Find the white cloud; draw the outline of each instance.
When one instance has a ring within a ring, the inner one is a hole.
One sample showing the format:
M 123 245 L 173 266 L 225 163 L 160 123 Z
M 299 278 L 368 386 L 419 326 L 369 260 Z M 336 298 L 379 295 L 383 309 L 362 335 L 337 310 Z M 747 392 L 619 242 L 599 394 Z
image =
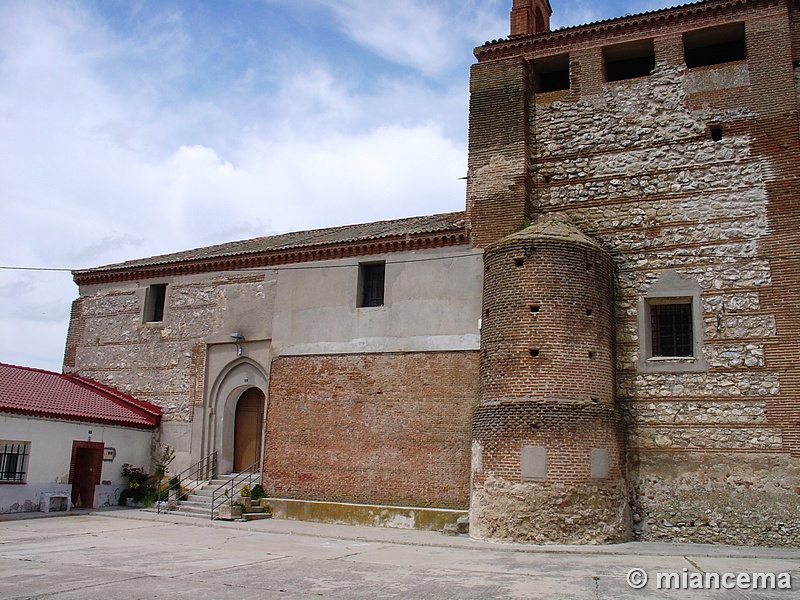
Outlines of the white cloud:
M 464 43 L 476 45 L 492 37 L 500 37 L 507 34 L 508 20 L 506 9 L 498 13 L 498 6 L 506 4 L 501 0 L 438 0 L 394 0 L 390 2 L 376 2 L 372 0 L 308 0 L 313 4 L 324 7 L 332 13 L 337 24 L 348 37 L 386 59 L 412 68 L 429 76 L 434 76 L 465 62 Z M 274 4 L 294 0 L 272 0 Z
M 0 224 L 0 253 L 3 264 L 82 268 L 269 233 L 463 209 L 466 154 L 466 72 L 434 89 L 415 76 L 382 77 L 367 89 L 354 89 L 346 77 L 313 60 L 317 51 L 279 59 L 286 62 L 273 74 L 275 93 L 246 96 L 248 84 L 240 82 L 200 98 L 185 86 L 193 50 L 179 13 L 153 16 L 149 25 L 129 36 L 115 33 L 79 4 L 10 1 L 0 5 L 0 185 L 4 218 Z M 30 273 L 0 271 L 0 361 L 60 370 L 71 300 L 78 295 L 68 273 Z M 425 60 L 422 47 L 403 54 L 411 61 Z

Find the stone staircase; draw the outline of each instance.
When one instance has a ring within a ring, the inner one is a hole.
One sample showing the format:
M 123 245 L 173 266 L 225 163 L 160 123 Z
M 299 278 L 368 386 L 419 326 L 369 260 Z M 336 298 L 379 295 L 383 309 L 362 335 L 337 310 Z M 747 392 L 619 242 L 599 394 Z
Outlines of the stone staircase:
M 184 500 L 179 500 L 175 508 L 171 509 L 172 513 L 201 518 L 211 520 L 211 512 L 212 498 L 215 491 L 222 486 L 238 475 L 237 473 L 231 473 L 214 479 L 209 482 L 202 485 L 187 495 Z M 253 511 L 242 515 L 245 520 L 253 520 L 265 518 L 271 518 L 270 514 L 261 512 L 260 506 L 257 510 L 254 506 Z M 240 484 L 234 488 L 234 497 L 238 496 L 238 492 L 242 485 Z

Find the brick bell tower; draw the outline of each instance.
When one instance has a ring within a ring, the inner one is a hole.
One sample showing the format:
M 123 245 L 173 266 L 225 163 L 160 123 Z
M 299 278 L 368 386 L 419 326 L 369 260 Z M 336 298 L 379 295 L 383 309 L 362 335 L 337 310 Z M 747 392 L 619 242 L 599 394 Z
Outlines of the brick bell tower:
M 510 37 L 530 36 L 550 31 L 550 18 L 552 14 L 552 9 L 548 0 L 514 0 L 510 18 Z
M 615 402 L 614 265 L 609 253 L 565 221 L 545 220 L 486 246 L 484 257 L 484 293 L 481 335 L 480 402 L 473 419 L 472 496 L 470 514 L 471 536 L 483 539 L 577 544 L 621 542 L 630 538 L 630 519 L 625 478 L 623 426 Z

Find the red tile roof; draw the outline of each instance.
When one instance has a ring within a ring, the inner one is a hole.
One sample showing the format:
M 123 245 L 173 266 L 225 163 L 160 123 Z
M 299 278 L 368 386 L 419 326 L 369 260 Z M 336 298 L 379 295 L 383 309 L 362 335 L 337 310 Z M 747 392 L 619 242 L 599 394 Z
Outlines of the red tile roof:
M 160 423 L 162 412 L 160 408 L 148 402 L 139 400 L 110 387 L 79 375 L 55 373 L 48 371 L 0 363 L 0 412 L 148 429 L 155 429 Z

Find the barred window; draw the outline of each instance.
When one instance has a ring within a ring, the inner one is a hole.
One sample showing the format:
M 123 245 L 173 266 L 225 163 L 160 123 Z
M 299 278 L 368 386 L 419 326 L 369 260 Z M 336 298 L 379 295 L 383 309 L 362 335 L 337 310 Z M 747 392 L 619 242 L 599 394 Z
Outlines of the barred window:
M 26 473 L 29 444 L 26 442 L 0 442 L 0 482 L 24 482 Z
M 651 324 L 652 356 L 657 357 L 691 357 L 694 352 L 693 324 L 692 307 L 691 303 L 682 303 L 680 304 L 657 304 L 650 307 Z
M 361 264 L 359 271 L 359 307 L 378 307 L 384 305 L 385 262 L 375 263 Z

